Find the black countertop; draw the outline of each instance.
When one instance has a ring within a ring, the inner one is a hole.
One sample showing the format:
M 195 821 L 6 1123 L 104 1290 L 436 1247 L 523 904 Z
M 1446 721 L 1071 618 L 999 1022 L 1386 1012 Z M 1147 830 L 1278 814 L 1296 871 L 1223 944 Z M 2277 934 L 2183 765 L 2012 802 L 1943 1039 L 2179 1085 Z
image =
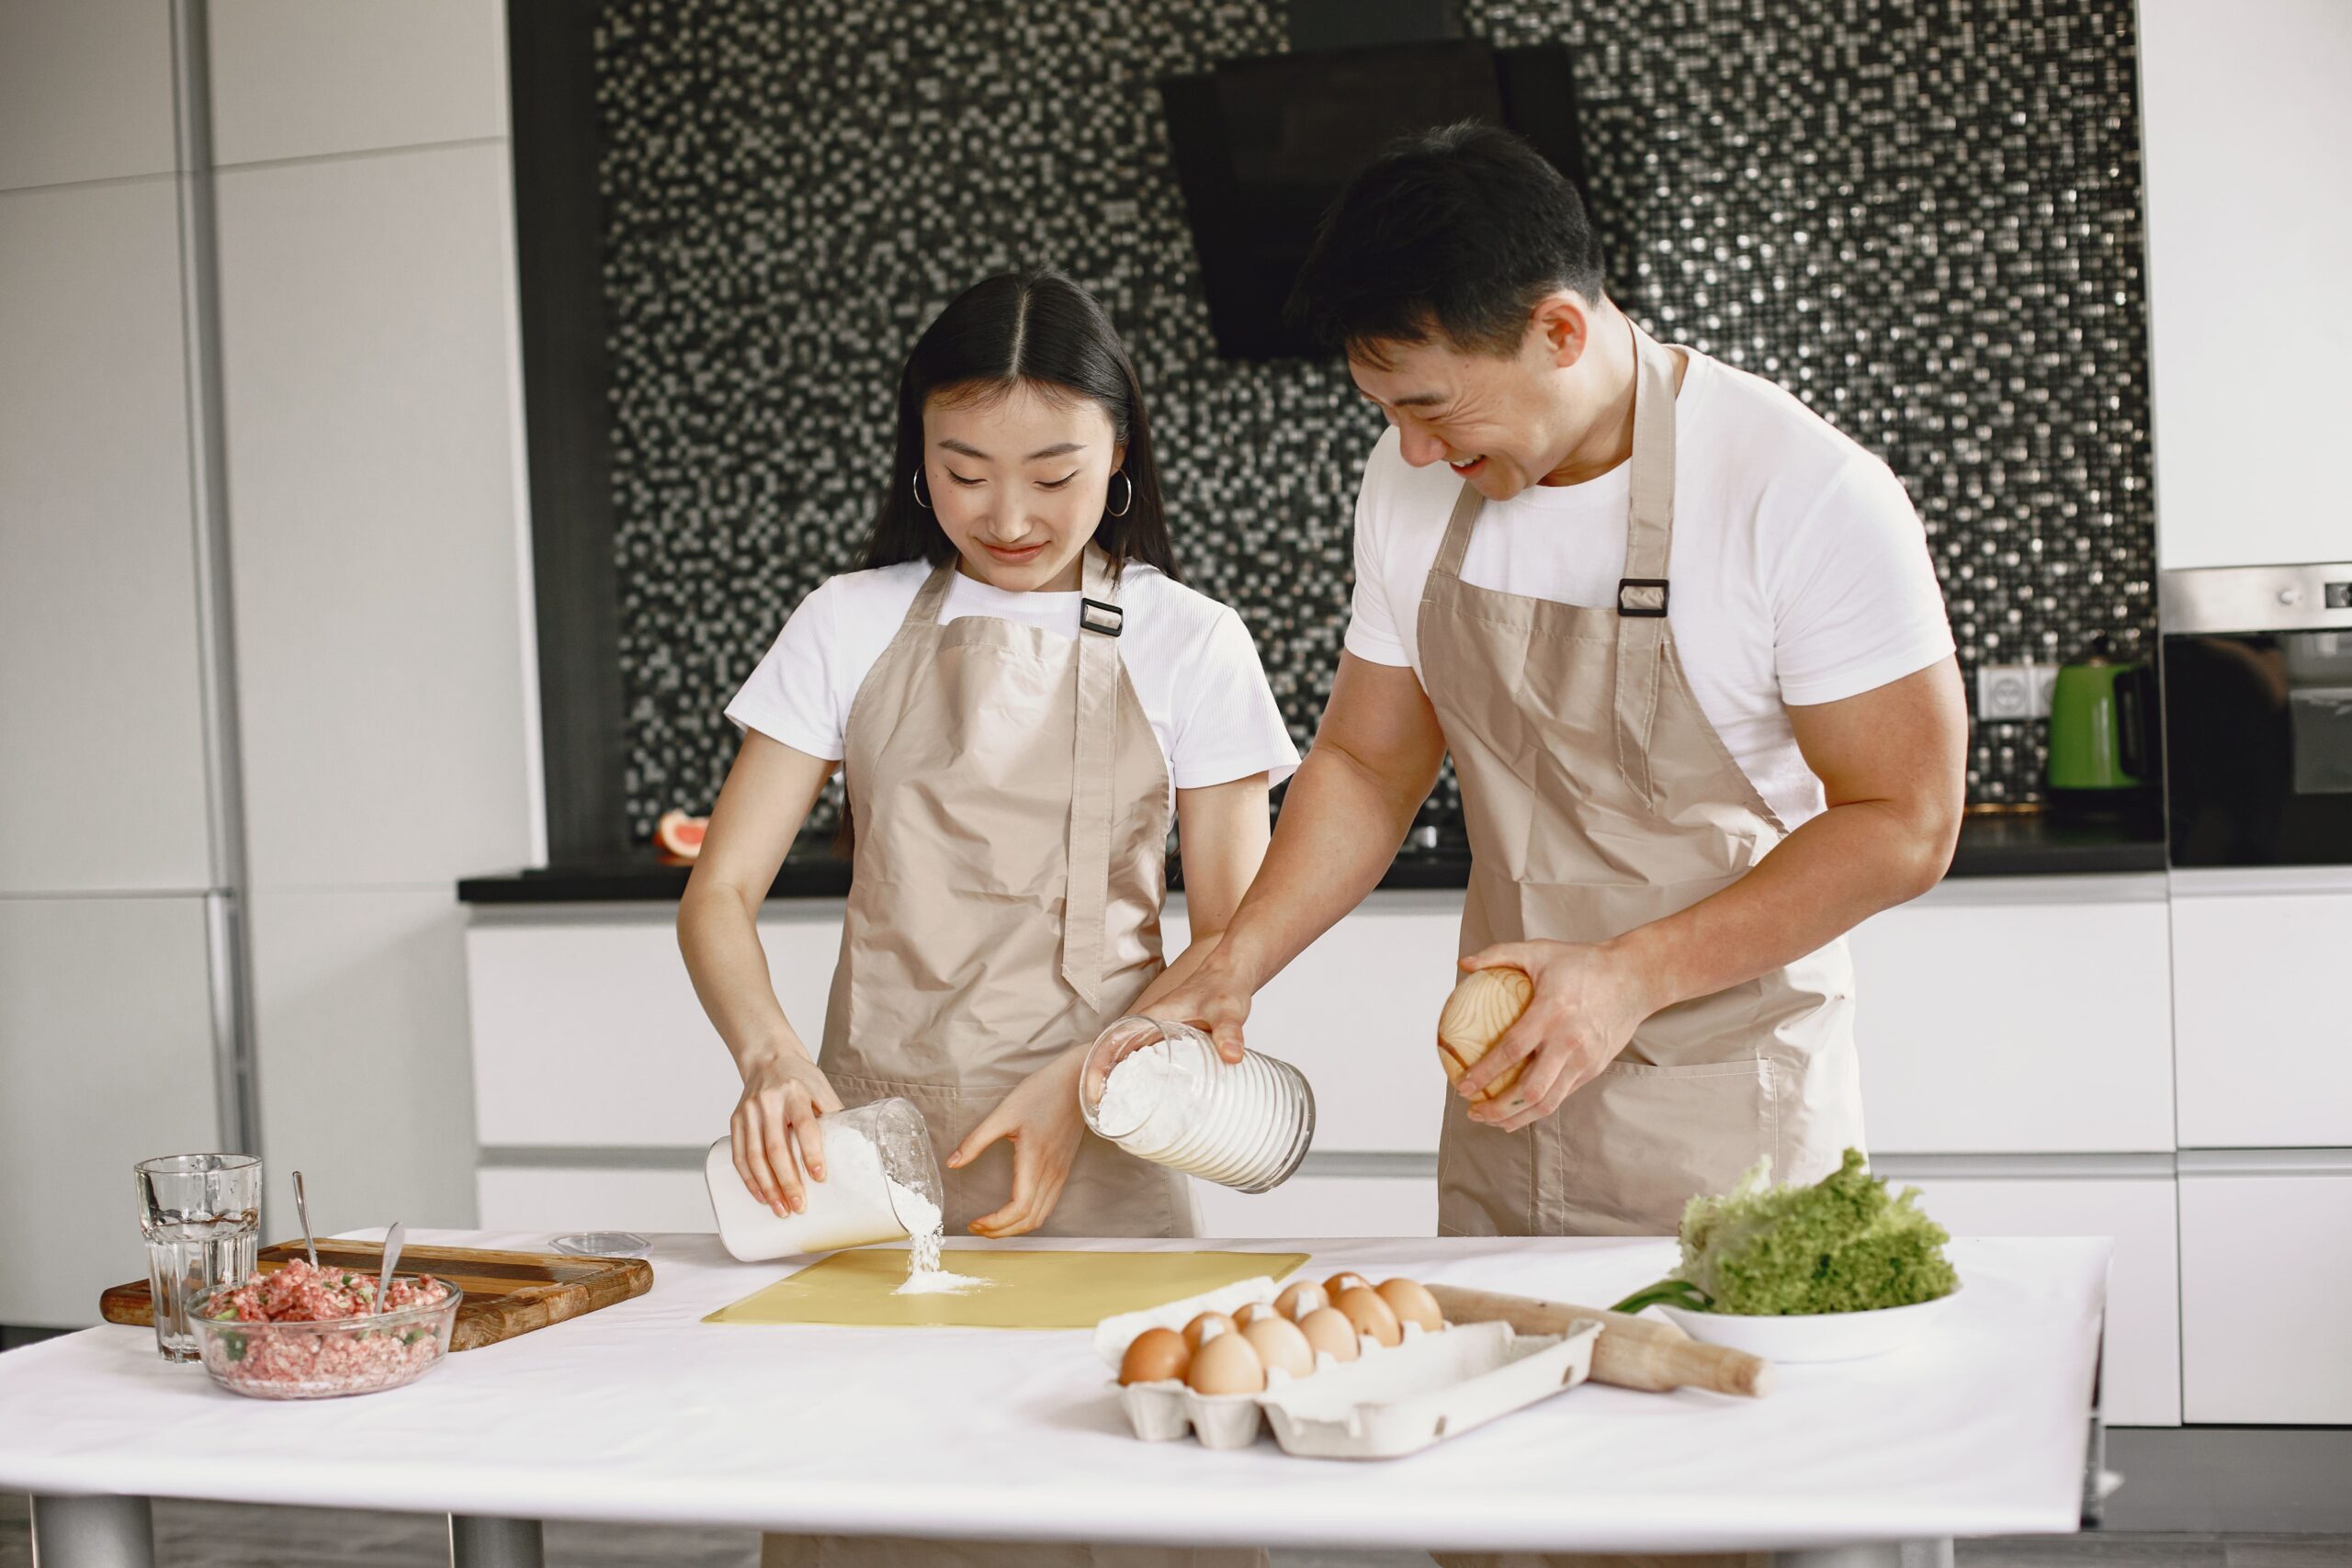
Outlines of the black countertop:
M 1963 827 L 1949 877 L 2001 876 L 2162 871 L 2166 865 L 2165 845 L 2154 824 L 2068 820 L 2038 815 L 1970 815 Z M 574 903 L 675 901 L 686 884 L 689 867 L 659 859 L 648 851 L 628 856 L 467 878 L 457 885 L 459 900 L 475 905 L 533 905 Z M 790 854 L 771 888 L 771 898 L 842 897 L 848 891 L 850 864 L 819 842 Z M 1454 889 L 1466 886 L 1469 857 L 1465 847 L 1402 849 L 1380 886 L 1385 889 Z

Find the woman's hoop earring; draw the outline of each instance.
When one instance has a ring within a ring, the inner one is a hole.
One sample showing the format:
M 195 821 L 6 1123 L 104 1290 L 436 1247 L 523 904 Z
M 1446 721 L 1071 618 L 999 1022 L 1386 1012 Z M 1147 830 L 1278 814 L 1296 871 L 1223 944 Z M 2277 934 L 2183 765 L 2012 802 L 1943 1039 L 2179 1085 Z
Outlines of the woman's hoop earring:
M 910 487 L 914 500 L 919 508 L 927 512 L 933 510 L 933 506 L 923 489 L 923 468 L 919 463 L 911 475 Z
M 1121 506 L 1115 510 L 1105 507 L 1106 514 L 1114 518 L 1125 518 L 1132 509 L 1135 498 L 1134 482 L 1123 468 L 1115 471 L 1114 477 L 1126 480 L 1125 499 Z

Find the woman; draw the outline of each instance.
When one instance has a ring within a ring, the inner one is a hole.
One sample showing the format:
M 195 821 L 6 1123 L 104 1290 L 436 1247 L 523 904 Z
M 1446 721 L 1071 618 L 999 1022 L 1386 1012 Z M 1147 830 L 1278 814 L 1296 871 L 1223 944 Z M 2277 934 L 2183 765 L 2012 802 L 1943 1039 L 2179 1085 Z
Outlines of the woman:
M 1085 1133 L 1075 1087 L 1084 1049 L 1111 1019 L 1146 1007 L 1205 955 L 1255 872 L 1269 837 L 1267 793 L 1298 761 L 1238 616 L 1177 581 L 1139 386 L 1102 309 L 1066 276 L 1038 272 L 991 277 L 960 295 L 920 337 L 899 380 L 896 459 L 862 570 L 827 581 L 803 602 L 727 712 L 746 731 L 679 912 L 680 942 L 698 993 L 744 1080 L 730 1128 L 737 1171 L 778 1213 L 797 1212 L 824 1173 L 819 1118 L 849 1104 L 903 1095 L 924 1112 L 942 1162 L 947 1225 L 982 1235 L 1184 1236 L 1195 1230 L 1186 1179 Z M 813 1059 L 772 990 L 753 922 L 778 866 L 834 766 L 842 765 L 855 842 L 847 917 L 820 1055 Z M 1193 945 L 1163 969 L 1159 930 L 1170 809 L 1181 835 Z

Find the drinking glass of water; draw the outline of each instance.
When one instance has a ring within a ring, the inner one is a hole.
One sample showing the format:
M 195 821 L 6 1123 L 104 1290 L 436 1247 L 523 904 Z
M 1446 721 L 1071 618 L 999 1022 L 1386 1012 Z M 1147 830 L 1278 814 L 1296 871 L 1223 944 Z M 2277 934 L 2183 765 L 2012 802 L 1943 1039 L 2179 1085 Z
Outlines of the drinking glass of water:
M 168 1361 L 198 1360 L 199 1345 L 186 1314 L 198 1292 L 220 1284 L 243 1283 L 255 1269 L 262 1169 L 260 1159 L 245 1154 L 181 1154 L 143 1161 L 134 1167 L 150 1266 L 155 1333 L 160 1355 Z

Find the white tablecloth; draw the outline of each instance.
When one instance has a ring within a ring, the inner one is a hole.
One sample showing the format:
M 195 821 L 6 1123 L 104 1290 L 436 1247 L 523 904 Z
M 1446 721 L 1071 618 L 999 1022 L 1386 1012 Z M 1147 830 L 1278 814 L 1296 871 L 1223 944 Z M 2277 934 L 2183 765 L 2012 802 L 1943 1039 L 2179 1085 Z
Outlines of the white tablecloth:
M 2095 1239 L 1966 1240 L 1952 1248 L 1966 1288 L 1935 1342 L 1868 1362 L 1781 1369 L 1779 1389 L 1758 1402 L 1585 1386 L 1403 1461 L 1361 1463 L 1292 1459 L 1270 1442 L 1230 1453 L 1133 1438 L 1084 1333 L 717 1326 L 698 1319 L 786 1270 L 729 1261 L 711 1235 L 661 1237 L 649 1295 L 505 1344 L 456 1355 L 409 1388 L 357 1398 L 278 1404 L 218 1390 L 198 1367 L 162 1363 L 147 1329 L 103 1327 L 0 1356 L 0 1488 L 59 1494 L 112 1493 L 476 1515 L 738 1526 L 808 1532 L 1308 1546 L 1676 1551 L 2073 1530 L 2076 1522 L 2109 1244 Z M 1312 1251 L 1315 1278 L 1340 1267 L 1600 1304 L 1671 1270 L 1674 1250 L 1662 1240 L 1415 1240 L 1238 1244 Z M 414 1240 L 531 1249 L 541 1235 L 439 1232 Z

